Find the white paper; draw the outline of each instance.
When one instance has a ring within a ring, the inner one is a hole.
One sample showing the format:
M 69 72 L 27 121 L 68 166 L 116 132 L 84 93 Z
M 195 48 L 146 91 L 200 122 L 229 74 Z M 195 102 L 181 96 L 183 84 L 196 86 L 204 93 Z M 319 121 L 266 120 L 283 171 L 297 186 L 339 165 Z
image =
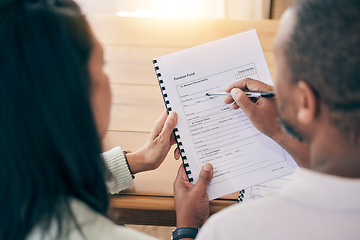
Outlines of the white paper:
M 260 184 L 244 189 L 241 197 L 243 201 L 247 201 L 251 199 L 254 199 L 261 198 L 269 196 L 273 193 L 282 189 L 288 184 L 294 180 L 295 176 L 294 174 L 290 174 L 290 175 L 285 176 Z
M 241 109 L 233 110 L 230 105 L 224 104 L 224 96 L 206 96 L 206 92 L 221 92 L 232 83 L 244 78 L 248 77 L 272 84 L 271 77 L 255 29 L 240 34 L 161 57 L 157 58 L 154 65 L 158 67 L 157 73 L 162 74 L 158 78 L 162 81 L 161 86 L 165 95 L 164 100 L 170 102 L 166 105 L 178 113 L 178 122 L 177 127 L 183 156 L 187 156 L 185 161 L 189 164 L 190 175 L 196 183 L 202 165 L 208 162 L 212 164 L 214 168 L 213 179 L 208 189 L 209 199 L 217 198 L 260 183 L 292 173 L 294 164 L 293 160 L 278 144 L 255 129 Z

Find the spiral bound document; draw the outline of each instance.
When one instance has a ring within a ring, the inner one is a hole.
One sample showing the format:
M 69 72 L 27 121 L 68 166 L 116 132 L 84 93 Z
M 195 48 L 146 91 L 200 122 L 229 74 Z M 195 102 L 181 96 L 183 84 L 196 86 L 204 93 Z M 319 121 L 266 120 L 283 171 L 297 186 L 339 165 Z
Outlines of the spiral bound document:
M 292 173 L 296 165 L 292 158 L 275 142 L 261 133 L 254 127 L 241 109 L 233 110 L 230 105 L 225 105 L 223 96 L 206 96 L 206 92 L 221 92 L 232 83 L 248 77 L 271 84 L 272 80 L 255 29 L 239 34 L 153 59 L 154 67 L 163 96 L 167 111 L 176 111 L 178 115 L 178 123 L 174 131 L 188 177 L 191 182 L 196 183 L 202 165 L 208 162 L 214 166 L 213 177 L 208 189 L 209 200 L 213 199 Z

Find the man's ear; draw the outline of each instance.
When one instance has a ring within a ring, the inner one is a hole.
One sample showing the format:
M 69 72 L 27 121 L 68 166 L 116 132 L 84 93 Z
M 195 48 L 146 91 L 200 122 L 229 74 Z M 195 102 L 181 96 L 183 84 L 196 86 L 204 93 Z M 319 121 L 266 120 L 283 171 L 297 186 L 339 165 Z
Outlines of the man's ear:
M 298 108 L 297 119 L 299 123 L 304 124 L 306 125 L 311 123 L 315 119 L 317 111 L 317 99 L 314 92 L 311 87 L 307 83 L 303 81 L 299 81 L 297 84 L 298 98 L 297 96 L 298 104 Z

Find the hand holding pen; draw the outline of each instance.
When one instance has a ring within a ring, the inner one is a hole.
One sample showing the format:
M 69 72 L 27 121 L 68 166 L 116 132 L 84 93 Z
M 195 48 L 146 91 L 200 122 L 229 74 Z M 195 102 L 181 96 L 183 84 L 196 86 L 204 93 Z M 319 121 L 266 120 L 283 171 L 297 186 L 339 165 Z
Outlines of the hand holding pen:
M 265 91 L 253 90 L 244 91 L 246 92 L 244 93 L 250 98 L 267 97 L 273 97 L 275 96 L 274 92 L 270 91 Z M 206 96 L 231 96 L 231 93 L 225 92 L 219 92 L 209 93 L 210 92 L 206 93 Z
M 251 97 L 246 93 L 250 90 L 273 92 L 273 88 L 272 86 L 262 82 L 248 78 L 247 78 L 234 83 L 227 87 L 224 91 L 227 92 L 231 92 L 230 96 L 225 97 L 224 102 L 227 104 L 232 104 L 232 109 L 237 109 L 241 108 L 248 117 L 255 127 L 266 135 L 270 137 L 277 137 L 282 135 L 281 129 L 278 120 L 279 120 L 276 103 L 274 95 L 271 97 L 266 97 L 262 96 L 255 98 Z

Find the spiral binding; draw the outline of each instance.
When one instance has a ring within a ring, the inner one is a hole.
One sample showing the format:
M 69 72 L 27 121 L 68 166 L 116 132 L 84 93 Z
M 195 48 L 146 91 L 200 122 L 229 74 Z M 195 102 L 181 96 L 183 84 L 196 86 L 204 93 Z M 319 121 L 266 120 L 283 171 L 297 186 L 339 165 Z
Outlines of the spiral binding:
M 244 199 L 245 189 L 243 189 L 239 192 L 238 201 L 237 199 L 238 203 L 240 203 L 244 201 Z
M 168 112 L 172 111 L 172 109 L 170 103 L 170 102 L 167 97 L 168 97 L 167 92 L 166 94 L 166 89 L 163 84 L 164 83 L 161 75 L 159 67 L 157 64 L 157 60 L 155 59 L 154 58 L 153 63 L 154 67 L 158 81 L 162 94 L 164 100 L 165 106 Z M 191 174 L 191 170 L 189 170 L 189 163 L 187 162 L 187 158 L 185 154 L 185 151 L 182 146 L 182 142 L 181 142 L 177 127 L 172 131 L 174 132 L 176 141 L 178 146 L 185 170 L 189 180 L 189 182 L 193 182 L 194 181 L 192 177 L 190 176 Z

